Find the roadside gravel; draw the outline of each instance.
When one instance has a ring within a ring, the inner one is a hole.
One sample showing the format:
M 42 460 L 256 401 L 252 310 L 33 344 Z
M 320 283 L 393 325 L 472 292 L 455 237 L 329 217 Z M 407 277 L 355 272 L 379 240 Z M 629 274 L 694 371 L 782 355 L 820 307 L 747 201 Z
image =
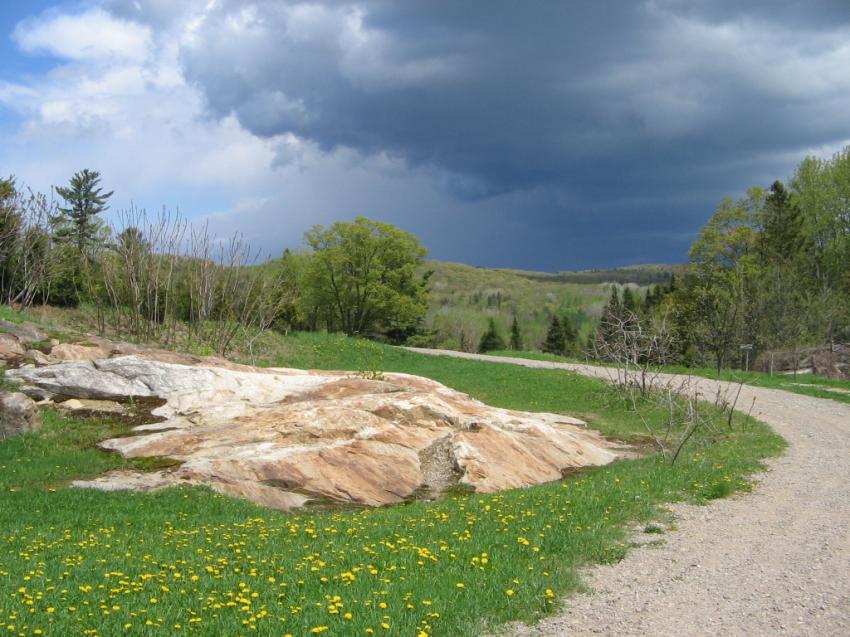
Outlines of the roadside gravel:
M 755 398 L 754 416 L 767 423 L 790 443 L 786 455 L 772 460 L 752 493 L 715 501 L 707 506 L 674 505 L 675 529 L 662 536 L 662 545 L 633 550 L 620 563 L 588 569 L 583 576 L 592 593 L 568 598 L 562 611 L 533 626 L 514 626 L 517 637 L 567 635 L 667 636 L 740 635 L 750 637 L 787 636 L 850 637 L 850 405 L 777 390 L 744 386 L 738 404 L 748 407 Z M 606 368 L 414 348 L 420 353 L 468 358 L 537 368 L 564 369 L 607 379 L 611 371 Z M 712 396 L 724 382 L 700 379 L 696 386 L 703 395 Z

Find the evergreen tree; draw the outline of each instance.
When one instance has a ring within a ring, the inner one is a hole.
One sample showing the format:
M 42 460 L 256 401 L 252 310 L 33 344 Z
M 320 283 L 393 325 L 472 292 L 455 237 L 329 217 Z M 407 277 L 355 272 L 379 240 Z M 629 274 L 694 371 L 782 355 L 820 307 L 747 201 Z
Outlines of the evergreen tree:
M 612 293 L 603 311 L 598 336 L 603 342 L 608 342 L 612 336 L 614 327 L 614 323 L 620 319 L 622 315 L 622 307 L 619 296 L 617 287 L 612 286 Z
M 654 285 L 648 289 L 645 297 L 644 298 L 642 309 L 645 314 L 649 314 L 654 307 L 659 304 L 663 293 L 660 286 Z
M 498 332 L 494 319 L 491 317 L 489 320 L 488 328 L 482 336 L 479 345 L 479 353 L 485 353 L 489 351 L 500 350 L 505 350 L 505 343 L 503 338 Z
M 513 320 L 511 327 L 510 338 L 510 349 L 516 351 L 521 351 L 523 348 L 522 339 L 518 324 L 518 321 L 516 315 L 514 315 Z
M 637 302 L 634 294 L 630 287 L 625 287 L 623 291 L 622 302 L 622 316 L 629 314 L 627 313 L 637 314 Z
M 565 316 L 561 321 L 561 330 L 563 335 L 564 345 L 562 352 L 562 354 L 567 355 L 573 353 L 578 339 L 578 333 L 569 318 Z
M 622 307 L 617 287 L 612 287 L 612 292 L 604 312 L 607 315 L 615 317 L 620 317 L 622 313 Z
M 556 315 L 554 315 L 546 336 L 545 340 L 541 347 L 542 351 L 548 353 L 562 355 L 565 348 L 565 343 L 564 334 L 561 323 Z
M 102 224 L 97 215 L 108 209 L 107 202 L 114 192 L 104 192 L 100 186 L 100 173 L 86 169 L 74 174 L 67 187 L 56 187 L 56 192 L 65 200 L 67 207 L 59 209 L 59 216 L 55 233 L 56 238 L 74 245 L 80 255 L 86 255 L 96 240 Z
M 803 247 L 804 242 L 803 221 L 802 211 L 781 182 L 775 181 L 771 187 L 769 193 L 765 199 L 762 222 L 762 230 L 758 242 L 760 255 L 764 263 L 774 263 L 791 260 L 798 256 Z

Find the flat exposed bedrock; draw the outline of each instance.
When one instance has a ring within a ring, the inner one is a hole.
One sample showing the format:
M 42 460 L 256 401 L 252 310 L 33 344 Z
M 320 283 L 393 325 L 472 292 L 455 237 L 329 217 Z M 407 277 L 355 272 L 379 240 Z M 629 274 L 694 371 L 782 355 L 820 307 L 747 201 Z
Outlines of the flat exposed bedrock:
M 75 485 L 107 489 L 154 489 L 180 484 L 207 485 L 222 493 L 247 498 L 259 504 L 286 510 L 317 501 L 377 506 L 436 495 L 458 484 L 483 493 L 558 480 L 566 470 L 609 463 L 618 457 L 617 448 L 576 418 L 556 414 L 520 412 L 490 407 L 434 381 L 406 374 L 386 374 L 380 379 L 365 379 L 351 373 L 254 368 L 215 361 L 183 361 L 154 351 L 94 360 L 69 360 L 39 367 L 27 366 L 6 372 L 8 378 L 22 383 L 24 393 L 43 399 L 96 399 L 125 401 L 131 398 L 157 399 L 162 403 L 151 412 L 157 421 L 134 428 L 135 435 L 102 441 L 101 446 L 127 457 L 166 457 L 183 463 L 177 467 L 151 473 L 115 472 Z

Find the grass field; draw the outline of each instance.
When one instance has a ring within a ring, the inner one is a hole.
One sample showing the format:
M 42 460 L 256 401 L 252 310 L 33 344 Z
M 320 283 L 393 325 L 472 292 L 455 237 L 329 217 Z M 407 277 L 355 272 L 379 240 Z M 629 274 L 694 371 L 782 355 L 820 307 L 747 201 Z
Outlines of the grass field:
M 748 488 L 748 477 L 765 457 L 780 453 L 784 443 L 760 424 L 739 418 L 733 429 L 695 439 L 675 467 L 653 456 L 586 471 L 554 484 L 488 495 L 458 494 L 443 500 L 375 509 L 278 513 L 197 488 L 173 489 L 154 494 L 108 493 L 63 488 L 70 479 L 91 476 L 128 463 L 93 446 L 96 440 L 121 432 L 123 425 L 102 421 L 67 420 L 49 412 L 42 432 L 0 442 L 0 635 L 147 635 L 189 633 L 203 635 L 477 635 L 488 626 L 515 619 L 530 620 L 557 607 L 560 596 L 581 587 L 575 569 L 584 563 L 618 561 L 628 549 L 626 527 L 647 524 L 665 515 L 667 503 L 682 499 L 701 501 Z M 639 442 L 644 428 L 615 392 L 599 382 L 563 372 L 423 356 L 365 341 L 311 334 L 267 338 L 262 364 L 371 371 L 403 371 L 429 376 L 498 406 L 577 414 L 608 435 Z M 657 423 L 664 414 L 647 408 L 646 418 Z
M 719 373 L 713 368 L 691 368 L 680 366 L 663 366 L 659 371 L 703 377 L 737 383 L 741 382 L 754 386 L 783 390 L 814 397 L 831 399 L 840 402 L 850 403 L 850 381 L 834 380 L 812 374 L 798 374 L 796 377 L 790 374 L 769 374 L 765 372 L 751 371 L 746 372 L 738 369 L 724 370 Z M 554 362 L 581 363 L 585 361 L 538 352 L 522 352 L 506 350 L 489 352 L 490 355 Z M 605 364 L 594 360 L 595 365 Z

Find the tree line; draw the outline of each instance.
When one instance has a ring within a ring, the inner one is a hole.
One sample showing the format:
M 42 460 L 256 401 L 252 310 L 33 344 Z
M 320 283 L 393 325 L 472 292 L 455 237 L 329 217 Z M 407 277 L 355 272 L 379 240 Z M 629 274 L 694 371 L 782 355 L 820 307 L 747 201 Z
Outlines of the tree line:
M 84 169 L 54 191 L 59 200 L 20 187 L 13 178 L 0 179 L 0 297 L 6 304 L 23 307 L 38 303 L 87 308 L 96 318 L 99 328 L 142 340 L 172 342 L 188 337 L 221 354 L 227 353 L 238 341 L 250 348 L 264 330 L 325 330 L 401 344 L 427 341 L 423 321 L 429 302 L 429 272 L 423 269 L 427 251 L 417 238 L 392 225 L 363 218 L 308 229 L 303 250 L 286 250 L 280 258 L 264 260 L 238 235 L 224 239 L 167 211 L 152 216 L 133 208 L 118 212 L 111 224 L 103 219 L 113 193 L 104 189 L 98 172 Z M 738 364 L 742 345 L 756 357 L 766 352 L 850 341 L 850 147 L 828 159 L 806 158 L 786 184 L 776 180 L 768 189 L 752 188 L 744 198 L 723 200 L 691 246 L 688 263 L 671 280 L 640 293 L 638 287 L 614 285 L 598 324 L 585 342 L 579 342 L 578 325 L 569 315 L 553 315 L 543 343 L 528 343 L 515 316 L 508 335 L 503 337 L 492 318 L 478 344 L 479 351 L 536 349 L 559 355 L 714 367 L 721 369 Z
M 744 361 L 776 351 L 791 351 L 795 357 L 803 346 L 832 345 L 850 340 L 850 147 L 828 159 L 806 158 L 787 183 L 776 181 L 766 189 L 754 187 L 741 199 L 724 198 L 690 248 L 688 263 L 679 277 L 668 286 L 654 286 L 639 304 L 627 287 L 620 301 L 613 295 L 598 326 L 591 351 L 603 358 L 610 356 L 610 346 L 635 331 L 663 336 L 664 350 L 654 352 L 659 361 L 694 366 L 713 366 L 718 370 L 742 364 L 742 351 L 748 353 Z
M 329 227 L 315 226 L 304 234 L 308 249 L 298 252 L 286 251 L 280 259 L 264 260 L 238 235 L 228 238 L 215 237 L 208 228 L 164 211 L 152 216 L 135 208 L 119 211 L 111 225 L 103 219 L 113 193 L 103 189 L 99 172 L 84 169 L 72 176 L 67 185 L 53 189 L 59 200 L 19 187 L 13 178 L 0 180 L 0 294 L 4 303 L 22 308 L 37 304 L 84 308 L 94 317 L 101 332 L 166 344 L 187 341 L 223 355 L 240 343 L 250 349 L 260 333 L 268 329 L 322 329 L 401 343 L 418 330 L 427 308 L 427 275 L 420 274 L 426 250 L 414 236 L 388 224 L 359 217 L 352 222 L 338 222 Z

